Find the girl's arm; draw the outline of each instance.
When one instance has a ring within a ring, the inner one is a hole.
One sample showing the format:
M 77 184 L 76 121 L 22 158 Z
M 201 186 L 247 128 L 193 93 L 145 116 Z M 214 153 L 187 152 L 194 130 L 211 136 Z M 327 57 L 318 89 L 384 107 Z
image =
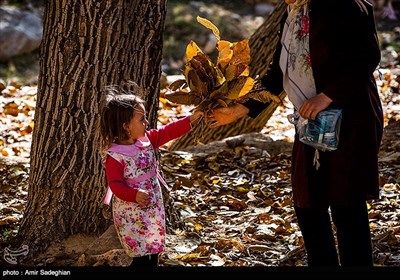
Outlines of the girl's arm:
M 125 201 L 133 202 L 137 202 L 136 197 L 138 190 L 128 187 L 124 181 L 123 172 L 124 168 L 122 164 L 115 159 L 110 156 L 108 156 L 105 163 L 105 167 L 106 175 L 109 186 L 114 194 L 119 198 Z
M 151 143 L 155 149 L 168 142 L 181 136 L 185 134 L 191 130 L 190 116 L 188 116 L 183 118 L 169 123 L 158 129 L 152 129 L 147 131 L 147 135 Z

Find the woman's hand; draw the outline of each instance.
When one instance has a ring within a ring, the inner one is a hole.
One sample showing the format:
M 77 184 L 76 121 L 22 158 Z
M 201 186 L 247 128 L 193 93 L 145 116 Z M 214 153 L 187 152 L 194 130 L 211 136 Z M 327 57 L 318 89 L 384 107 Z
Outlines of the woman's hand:
M 150 203 L 149 195 L 146 191 L 139 189 L 136 195 L 136 201 L 140 206 L 145 207 L 149 205 Z
M 207 123 L 208 123 L 210 128 L 215 128 L 221 126 L 226 125 L 233 122 L 242 117 L 248 114 L 249 110 L 248 108 L 240 104 L 236 104 L 231 106 L 214 109 L 206 116 Z
M 332 102 L 332 100 L 327 96 L 323 93 L 321 93 L 305 101 L 301 106 L 299 110 L 300 115 L 304 118 L 306 119 L 310 119 L 314 120 L 320 111 L 321 111 L 327 108 Z

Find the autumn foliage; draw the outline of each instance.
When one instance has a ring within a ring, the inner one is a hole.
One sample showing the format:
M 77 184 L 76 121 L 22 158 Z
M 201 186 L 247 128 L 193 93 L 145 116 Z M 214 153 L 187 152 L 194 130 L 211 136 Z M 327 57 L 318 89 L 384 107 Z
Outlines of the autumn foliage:
M 165 94 L 165 98 L 171 102 L 179 104 L 190 105 L 194 105 L 196 110 L 200 110 L 206 113 L 215 108 L 220 107 L 227 107 L 233 103 L 238 102 L 243 102 L 248 99 L 251 98 L 264 102 L 280 102 L 279 98 L 267 91 L 262 89 L 256 78 L 249 77 L 250 49 L 249 44 L 249 40 L 245 39 L 239 42 L 232 42 L 221 40 L 218 28 L 208 20 L 200 17 L 196 17 L 198 22 L 213 32 L 217 39 L 216 47 L 218 51 L 217 59 L 215 63 L 202 51 L 194 41 L 190 41 L 186 49 L 186 63 L 182 72 L 185 79 L 180 79 L 170 84 L 168 90 Z

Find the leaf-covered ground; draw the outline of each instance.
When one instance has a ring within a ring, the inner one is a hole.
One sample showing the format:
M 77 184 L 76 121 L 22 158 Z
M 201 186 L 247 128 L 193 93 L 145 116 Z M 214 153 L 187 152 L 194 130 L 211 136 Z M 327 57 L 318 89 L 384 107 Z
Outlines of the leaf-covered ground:
M 167 253 L 162 256 L 162 265 L 212 266 L 305 266 L 306 261 L 303 243 L 291 202 L 290 171 L 290 161 L 291 141 L 294 130 L 285 117 L 292 109 L 287 101 L 277 110 L 262 133 L 256 133 L 237 137 L 203 146 L 196 146 L 183 151 L 170 152 L 162 151 L 163 172 L 171 188 L 171 193 L 182 216 L 185 226 L 185 230 L 169 237 L 170 244 Z M 387 92 L 381 96 L 384 103 L 387 125 L 380 155 L 381 200 L 369 202 L 370 225 L 373 239 L 375 264 L 379 266 L 400 266 L 400 260 L 400 184 L 400 95 Z M 381 89 L 385 87 L 382 82 Z
M 175 201 L 175 207 L 179 210 L 184 227 L 168 237 L 168 249 L 160 258 L 160 265 L 168 266 L 305 266 L 306 261 L 303 243 L 291 202 L 290 173 L 290 152 L 294 130 L 285 117 L 293 109 L 286 100 L 276 111 L 262 132 L 230 138 L 224 141 L 189 148 L 185 151 L 168 151 L 166 145 L 162 151 L 163 173 L 170 187 L 170 194 Z M 5 248 L 15 235 L 25 207 L 28 188 L 29 156 L 37 88 L 10 83 L 2 86 L 0 100 L 0 183 L 0 247 Z M 379 266 L 400 266 L 400 134 L 400 99 L 399 90 L 400 68 L 382 69 L 383 79 L 378 81 L 385 114 L 385 134 L 380 155 L 381 199 L 370 203 L 369 215 L 374 247 L 375 264 Z M 187 114 L 190 108 L 186 106 L 171 106 L 162 100 L 159 116 L 160 125 Z

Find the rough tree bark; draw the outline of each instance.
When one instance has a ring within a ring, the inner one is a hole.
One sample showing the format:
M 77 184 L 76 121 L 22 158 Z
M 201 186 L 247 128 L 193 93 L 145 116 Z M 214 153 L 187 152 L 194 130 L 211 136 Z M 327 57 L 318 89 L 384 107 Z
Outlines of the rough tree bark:
M 282 0 L 276 7 L 274 11 L 250 38 L 251 60 L 250 64 L 251 76 L 254 77 L 257 75 L 261 76 L 266 73 L 268 65 L 272 58 L 276 44 L 278 40 L 278 34 L 281 17 L 282 17 L 287 6 Z M 205 144 L 210 142 L 228 137 L 246 133 L 257 132 L 263 128 L 278 106 L 280 104 L 271 103 L 257 118 L 253 119 L 245 117 L 231 124 L 213 129 L 208 128 L 197 127 L 191 132 L 183 136 L 174 142 L 170 147 L 171 150 L 179 150 L 195 144 L 194 134 L 198 135 L 197 130 L 202 129 L 201 136 L 201 142 Z M 280 95 L 281 100 L 285 97 L 285 94 L 283 91 Z
M 147 109 L 151 125 L 155 127 L 157 118 L 163 38 L 162 39 L 166 10 L 166 0 L 111 1 L 59 0 L 57 1 L 45 1 L 44 18 L 44 34 L 41 46 L 40 65 L 35 122 L 31 154 L 28 203 L 21 224 L 18 237 L 21 243 L 29 246 L 29 255 L 27 261 L 42 252 L 54 241 L 62 240 L 71 235 L 78 233 L 98 233 L 104 231 L 110 224 L 110 220 L 103 216 L 103 211 L 110 212 L 109 208 L 104 208 L 103 199 L 106 188 L 106 184 L 97 147 L 99 136 L 97 128 L 99 118 L 98 107 L 103 87 L 108 84 L 115 84 L 129 80 L 136 82 L 140 86 L 146 86 Z

